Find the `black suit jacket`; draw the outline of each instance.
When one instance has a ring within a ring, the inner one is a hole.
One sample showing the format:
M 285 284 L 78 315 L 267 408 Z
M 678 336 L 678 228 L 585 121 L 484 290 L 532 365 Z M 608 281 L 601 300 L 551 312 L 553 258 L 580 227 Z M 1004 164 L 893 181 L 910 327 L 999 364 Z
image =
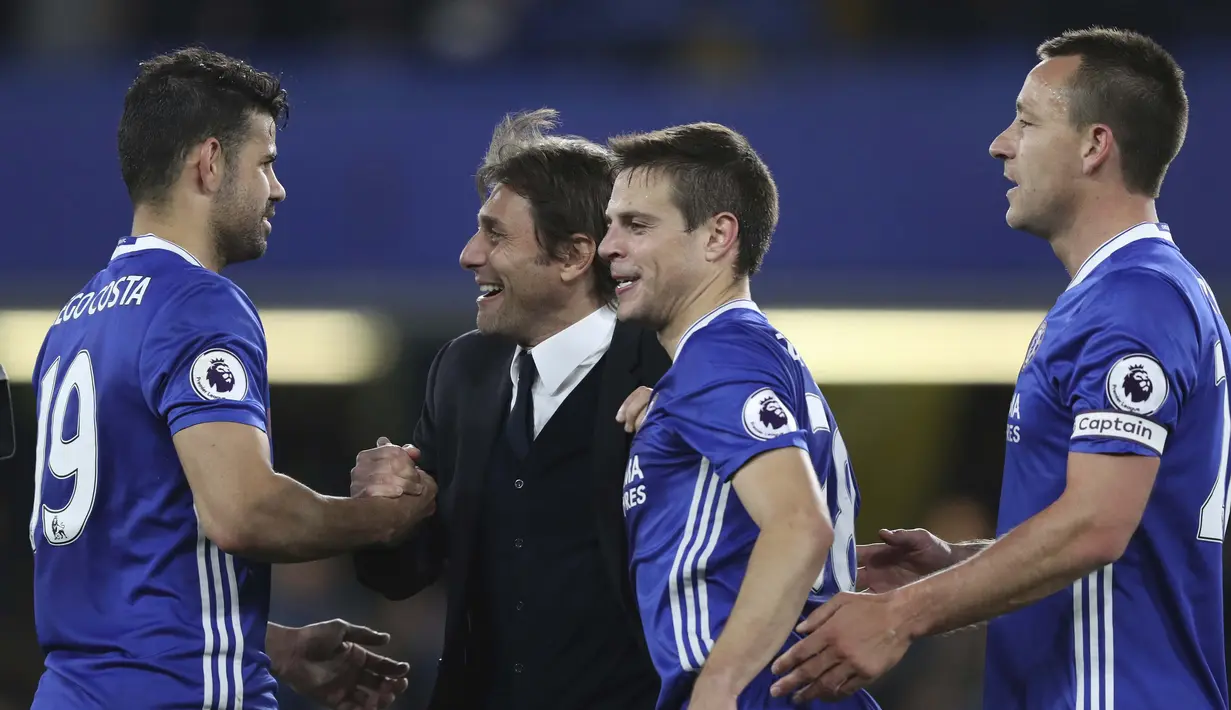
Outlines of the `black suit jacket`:
M 364 551 L 355 556 L 359 581 L 393 600 L 405 599 L 431 585 L 444 575 L 447 583 L 447 606 L 444 644 L 431 708 L 461 708 L 465 682 L 465 659 L 468 629 L 467 609 L 468 579 L 477 538 L 476 516 L 493 446 L 511 395 L 509 367 L 516 346 L 509 340 L 472 331 L 448 343 L 438 352 L 429 370 L 424 408 L 412 441 L 423 452 L 418 466 L 436 477 L 439 487 L 437 513 L 398 548 Z M 620 589 L 628 619 L 640 636 L 640 620 L 628 576 L 622 505 L 622 487 L 631 438 L 613 418 L 626 397 L 640 385 L 654 387 L 670 365 L 670 359 L 651 330 L 618 322 L 607 354 L 593 429 L 594 458 L 591 504 L 605 569 L 614 589 Z

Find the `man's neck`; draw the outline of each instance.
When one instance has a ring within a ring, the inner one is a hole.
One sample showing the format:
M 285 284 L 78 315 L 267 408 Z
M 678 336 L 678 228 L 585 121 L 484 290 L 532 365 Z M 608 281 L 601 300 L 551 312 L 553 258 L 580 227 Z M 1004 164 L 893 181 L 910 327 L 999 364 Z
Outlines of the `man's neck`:
M 584 319 L 604 305 L 594 295 L 588 295 L 584 298 L 579 298 L 571 300 L 568 305 L 559 310 L 542 318 L 533 337 L 518 344 L 527 349 L 532 348 Z
M 688 305 L 679 312 L 666 327 L 659 331 L 657 338 L 673 361 L 680 341 L 691 326 L 707 314 L 726 303 L 734 300 L 751 298 L 749 280 L 744 276 L 732 282 L 724 283 L 711 283 L 690 301 Z
M 1054 252 L 1061 261 L 1069 275 L 1070 279 L 1074 277 L 1082 265 L 1096 250 L 1113 237 L 1139 224 L 1158 221 L 1154 200 L 1146 197 L 1132 196 L 1122 200 L 1098 202 L 1079 212 L 1069 227 L 1048 239 Z
M 206 268 L 217 273 L 221 271 L 223 265 L 212 245 L 212 239 L 207 228 L 191 225 L 189 220 L 185 220 L 172 215 L 169 210 L 165 212 L 143 205 L 135 209 L 131 232 L 135 236 L 151 234 L 165 241 L 175 244 L 188 252 Z

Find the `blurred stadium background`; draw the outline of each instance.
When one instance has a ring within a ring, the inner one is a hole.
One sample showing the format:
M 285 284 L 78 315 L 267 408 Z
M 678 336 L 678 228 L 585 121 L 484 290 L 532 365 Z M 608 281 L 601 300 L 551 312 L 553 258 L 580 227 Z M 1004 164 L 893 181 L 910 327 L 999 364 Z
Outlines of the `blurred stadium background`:
M 0 244 L 0 359 L 15 379 L 20 457 L 0 467 L 0 710 L 28 707 L 42 664 L 31 621 L 31 562 L 26 531 L 32 489 L 34 402 L 29 373 L 44 331 L 66 298 L 105 263 L 116 238 L 127 234 L 131 215 L 114 154 L 121 99 L 139 58 L 197 40 L 284 76 L 293 106 L 277 169 L 290 197 L 279 209 L 267 257 L 229 272 L 262 309 L 270 338 L 276 466 L 320 490 L 343 494 L 354 454 L 384 434 L 404 442 L 417 416 L 427 365 L 440 344 L 473 326 L 474 287 L 456 264 L 479 204 L 471 177 L 496 121 L 508 111 L 548 106 L 561 110 L 564 131 L 593 138 L 699 120 L 721 121 L 745 133 L 777 174 L 783 218 L 754 295 L 803 353 L 828 395 L 848 441 L 863 498 L 858 539 L 868 541 L 878 528 L 923 525 L 952 540 L 993 532 L 1009 393 L 1029 337 L 1067 278 L 1045 243 L 1005 227 L 1002 170 L 985 149 L 1012 117 L 1014 98 L 1039 40 L 1068 28 L 1107 23 L 1148 32 L 1169 47 L 1187 71 L 1192 114 L 1187 143 L 1166 182 L 1160 209 L 1182 248 L 1222 294 L 1231 294 L 1231 255 L 1220 206 L 1228 193 L 1231 4 L 1221 0 L 1036 0 L 1024 4 L 990 0 L 438 0 L 0 0 L 0 135 L 6 136 L 0 194 L 5 224 Z M 398 708 L 421 708 L 430 688 L 441 630 L 442 595 L 435 589 L 409 602 L 387 603 L 354 583 L 348 558 L 277 568 L 272 618 L 291 625 L 340 616 L 392 632 L 392 654 L 413 662 L 411 690 Z M 886 710 L 979 708 L 982 635 L 969 633 L 921 643 L 875 691 Z M 307 707 L 286 691 L 284 708 Z

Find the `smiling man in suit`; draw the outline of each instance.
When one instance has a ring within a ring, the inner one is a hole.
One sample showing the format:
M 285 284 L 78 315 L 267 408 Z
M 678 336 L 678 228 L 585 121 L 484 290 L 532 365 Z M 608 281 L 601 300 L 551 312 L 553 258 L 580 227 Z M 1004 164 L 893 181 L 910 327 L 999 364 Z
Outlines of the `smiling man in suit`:
M 430 367 L 425 404 L 413 437 L 419 468 L 439 481 L 438 512 L 399 548 L 364 551 L 355 558 L 360 581 L 391 599 L 405 599 L 444 577 L 449 588 L 445 640 L 431 708 L 454 710 L 650 710 L 655 704 L 660 682 L 649 658 L 628 581 L 621 492 L 630 436 L 614 418 L 625 397 L 640 385 L 654 386 L 671 362 L 652 331 L 615 321 L 613 278 L 596 252 L 606 230 L 604 212 L 613 184 L 612 157 L 606 148 L 580 138 L 548 135 L 557 113 L 544 109 L 507 117 L 497 128 L 476 180 L 483 200 L 476 230 L 459 257 L 479 285 L 477 328 L 442 347 Z M 352 480 L 353 495 L 381 494 L 401 484 L 357 469 Z

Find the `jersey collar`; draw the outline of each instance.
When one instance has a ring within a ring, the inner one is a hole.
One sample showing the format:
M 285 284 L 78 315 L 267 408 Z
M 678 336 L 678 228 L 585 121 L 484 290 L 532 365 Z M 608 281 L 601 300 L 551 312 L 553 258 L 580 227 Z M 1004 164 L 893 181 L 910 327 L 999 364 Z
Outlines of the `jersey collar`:
M 758 306 L 750 299 L 741 298 L 724 303 L 696 321 L 685 331 L 676 348 L 673 358 L 677 360 L 687 340 L 699 330 L 709 324 L 719 316 L 729 311 L 739 309 L 748 309 L 760 312 Z
M 1168 225 L 1164 223 L 1145 222 L 1134 226 L 1117 235 L 1103 244 L 1090 255 L 1077 271 L 1066 290 L 1072 289 L 1082 282 L 1097 267 L 1118 250 L 1136 241 L 1153 238 L 1173 242 Z
M 131 236 L 120 239 L 118 244 L 111 257 L 111 261 L 123 255 L 137 252 L 151 250 L 161 250 L 175 253 L 190 263 L 199 267 L 204 267 L 194 256 L 180 246 L 157 237 L 152 234 L 138 236 Z

